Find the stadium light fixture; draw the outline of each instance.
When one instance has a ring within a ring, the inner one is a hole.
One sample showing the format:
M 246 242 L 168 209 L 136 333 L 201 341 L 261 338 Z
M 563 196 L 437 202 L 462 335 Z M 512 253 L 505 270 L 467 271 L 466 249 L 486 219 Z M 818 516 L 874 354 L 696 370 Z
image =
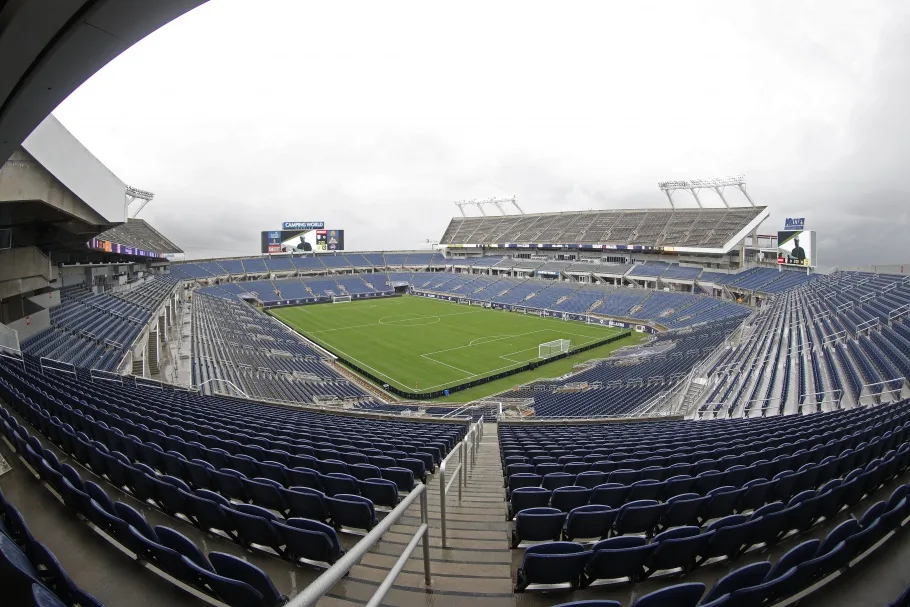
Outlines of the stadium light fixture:
M 475 199 L 453 202 L 459 209 L 463 217 L 467 217 L 463 207 L 476 206 L 482 216 L 488 216 L 484 210 L 484 206 L 491 205 L 496 206 L 502 215 L 508 215 L 502 204 L 512 205 L 517 209 L 519 214 L 524 214 L 524 212 L 518 204 L 514 195 L 510 198 L 491 198 L 479 200 Z
M 658 182 L 659 189 L 665 192 L 673 209 L 675 209 L 675 203 L 672 196 L 677 190 L 687 190 L 693 195 L 699 208 L 704 208 L 697 192 L 702 189 L 712 189 L 722 201 L 726 208 L 731 208 L 723 194 L 724 188 L 730 186 L 737 187 L 743 194 L 751 206 L 756 206 L 746 190 L 745 174 L 738 175 L 719 178 L 694 179 L 690 180 L 675 180 Z
M 129 208 L 136 200 L 141 200 L 142 202 L 138 209 L 133 214 L 133 218 L 137 217 L 138 215 L 146 205 L 154 199 L 154 193 L 136 188 L 131 186 L 126 186 L 125 195 L 124 221 L 128 221 L 130 217 Z

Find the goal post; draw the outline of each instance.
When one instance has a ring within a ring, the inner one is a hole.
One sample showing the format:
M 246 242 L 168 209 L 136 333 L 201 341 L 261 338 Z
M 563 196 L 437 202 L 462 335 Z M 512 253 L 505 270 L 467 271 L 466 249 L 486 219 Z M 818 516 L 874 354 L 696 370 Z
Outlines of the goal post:
M 564 339 L 561 339 L 539 344 L 539 358 L 542 359 L 548 358 L 556 355 L 569 352 L 571 345 L 570 340 Z
M 332 299 L 332 303 L 344 303 L 351 302 L 353 298 L 349 295 L 345 295 L 347 296 L 333 296 Z

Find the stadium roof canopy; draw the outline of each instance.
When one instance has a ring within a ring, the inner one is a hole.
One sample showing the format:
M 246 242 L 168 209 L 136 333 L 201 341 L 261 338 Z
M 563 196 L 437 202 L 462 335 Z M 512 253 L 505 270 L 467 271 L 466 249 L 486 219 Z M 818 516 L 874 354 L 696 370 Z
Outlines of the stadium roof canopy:
M 541 248 L 581 245 L 593 248 L 658 248 L 677 251 L 721 254 L 729 251 L 748 234 L 757 228 L 769 215 L 767 207 L 747 207 L 696 209 L 627 209 L 474 217 L 454 217 L 439 242 L 447 247 L 497 247 L 526 246 Z
M 119 225 L 98 235 L 96 239 L 108 241 L 147 251 L 168 254 L 181 253 L 185 252 L 141 218 L 129 218 L 127 222 Z

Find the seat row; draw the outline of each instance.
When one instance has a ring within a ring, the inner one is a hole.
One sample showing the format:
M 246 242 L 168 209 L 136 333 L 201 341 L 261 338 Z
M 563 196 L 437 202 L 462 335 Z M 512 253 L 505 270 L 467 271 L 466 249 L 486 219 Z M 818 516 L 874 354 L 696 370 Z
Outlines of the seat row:
M 737 456 L 750 451 L 794 442 L 830 430 L 839 430 L 846 425 L 877 423 L 880 415 L 906 415 L 909 410 L 907 400 L 871 410 L 865 407 L 821 413 L 808 416 L 779 416 L 766 418 L 717 420 L 711 424 L 701 424 L 686 420 L 676 421 L 640 422 L 617 425 L 606 424 L 585 426 L 571 425 L 530 427 L 505 425 L 499 427 L 500 443 L 505 466 L 505 457 L 513 455 L 529 458 L 539 455 L 558 458 L 567 455 L 581 456 L 603 454 L 600 459 L 629 460 L 660 456 L 666 458 L 668 464 L 683 461 L 693 462 L 691 457 L 694 453 L 712 451 L 715 459 L 728 455 Z
M 772 495 L 744 507 L 745 489 L 720 488 L 709 495 L 685 494 L 672 498 L 668 503 L 660 503 L 655 500 L 639 500 L 614 508 L 604 505 L 581 505 L 565 513 L 553 507 L 531 507 L 518 512 L 512 538 L 513 549 L 526 541 L 589 538 L 642 534 L 647 538 L 675 527 L 700 527 L 713 521 L 705 531 L 711 531 L 714 525 L 725 526 L 736 523 L 734 546 L 725 556 L 734 556 L 759 542 L 772 543 L 792 531 L 803 532 L 819 521 L 831 519 L 845 507 L 852 507 L 883 484 L 910 467 L 910 443 L 905 443 L 899 452 L 891 452 L 861 468 L 854 469 L 842 479 L 832 479 L 818 489 L 803 489 L 791 496 Z M 734 530 L 727 529 L 718 535 L 730 536 Z
M 232 456 L 244 456 L 259 461 L 276 461 L 291 466 L 319 466 L 319 461 L 330 460 L 341 463 L 342 467 L 350 464 L 367 463 L 381 467 L 395 466 L 409 468 L 419 480 L 425 477 L 427 470 L 432 470 L 442 456 L 444 444 L 404 445 L 384 444 L 385 450 L 354 445 L 337 445 L 303 439 L 294 443 L 282 443 L 272 440 L 262 440 L 245 435 L 241 429 L 211 429 L 212 434 L 203 434 L 186 431 L 182 426 L 169 424 L 157 419 L 146 418 L 136 413 L 123 412 L 115 413 L 111 405 L 97 406 L 85 402 L 67 403 L 24 385 L 20 386 L 13 380 L 14 387 L 57 415 L 63 416 L 63 409 L 79 417 L 68 417 L 67 421 L 80 429 L 84 420 L 103 423 L 102 430 L 119 435 L 110 439 L 119 441 L 128 436 L 136 437 L 142 442 L 153 442 L 192 459 L 206 459 L 218 457 L 209 453 L 214 450 Z
M 17 452 L 35 473 L 62 497 L 63 502 L 77 514 L 110 536 L 131 553 L 184 583 L 229 605 L 241 607 L 275 607 L 288 601 L 276 589 L 267 574 L 247 561 L 225 553 L 211 552 L 207 556 L 187 537 L 173 529 L 159 525 L 152 527 L 140 512 L 126 503 L 112 500 L 102 487 L 91 481 L 83 480 L 73 467 L 59 462 L 51 450 L 44 448 L 20 426 L 9 437 Z M 258 546 L 270 547 L 277 555 L 298 563 L 326 566 L 334 562 L 344 553 L 334 529 L 325 523 L 301 518 L 284 519 L 267 510 L 253 505 L 231 503 L 216 494 L 199 490 L 194 495 L 181 490 L 191 507 L 180 519 L 193 523 L 203 530 L 233 539 L 249 551 Z
M 562 485 L 561 482 L 572 482 L 572 478 L 558 479 L 559 483 L 541 487 L 534 485 L 535 479 L 516 475 L 511 478 L 516 486 L 510 492 L 509 509 L 510 517 L 527 508 L 547 506 L 566 512 L 576 507 L 588 504 L 597 504 L 617 508 L 627 503 L 643 500 L 662 501 L 664 510 L 680 496 L 693 494 L 709 504 L 705 506 L 708 513 L 727 510 L 742 511 L 754 510 L 770 501 L 785 500 L 802 491 L 816 488 L 879 460 L 878 455 L 886 447 L 891 447 L 901 440 L 898 451 L 882 458 L 888 466 L 897 467 L 910 455 L 910 446 L 902 434 L 887 439 L 858 445 L 856 449 L 847 449 L 837 457 L 829 456 L 819 463 L 807 463 L 795 471 L 785 470 L 778 473 L 772 478 L 752 478 L 741 485 L 735 484 L 729 473 L 705 472 L 696 477 L 681 475 L 660 482 L 652 479 L 638 481 L 629 486 L 618 483 L 606 483 L 590 487 L 583 485 Z M 582 473 L 573 482 L 588 482 Z
M 814 539 L 801 543 L 784 554 L 776 563 L 764 562 L 750 564 L 734 571 L 719 580 L 708 594 L 702 598 L 705 588 L 703 584 L 683 584 L 693 589 L 687 599 L 668 588 L 659 591 L 666 600 L 634 604 L 714 607 L 749 607 L 767 604 L 792 596 L 847 566 L 890 533 L 901 527 L 910 515 L 910 501 L 907 497 L 908 487 L 904 484 L 893 493 L 887 502 L 879 502 L 870 507 L 859 520 L 851 517 L 830 531 L 823 540 Z M 667 577 L 683 574 L 695 567 L 701 559 L 710 559 L 709 547 L 713 536 L 685 527 L 663 533 L 650 542 L 640 537 L 613 538 L 597 544 L 590 550 L 575 542 L 554 542 L 529 548 L 516 575 L 516 591 L 522 592 L 532 586 L 566 585 L 575 588 L 600 582 L 613 583 L 639 579 L 652 575 Z
M 407 457 L 416 452 L 430 454 L 424 465 L 430 470 L 465 434 L 464 424 L 370 420 L 287 409 L 229 398 L 203 396 L 180 391 L 143 390 L 108 382 L 93 383 L 79 379 L 42 375 L 36 366 L 27 364 L 25 369 L 7 366 L 4 375 L 20 389 L 45 406 L 43 399 L 51 399 L 79 410 L 111 425 L 113 419 L 134 425 L 141 424 L 167 435 L 178 436 L 187 441 L 232 441 L 229 446 L 217 445 L 231 452 L 239 449 L 280 449 L 297 455 L 297 447 L 337 449 L 343 446 L 349 451 L 387 455 L 389 451 L 402 451 Z
M 200 464 L 210 475 L 211 484 L 193 488 L 183 479 L 157 471 L 141 461 L 132 462 L 121 452 L 108 452 L 104 446 L 72 433 L 70 428 L 60 427 L 59 446 L 78 461 L 119 488 L 175 517 L 181 517 L 203 528 L 201 517 L 212 522 L 212 502 L 234 510 L 246 508 L 261 518 L 310 518 L 323 524 L 330 523 L 337 529 L 341 528 L 370 530 L 377 523 L 373 496 L 382 505 L 393 507 L 398 503 L 398 488 L 394 482 L 380 478 L 359 480 L 345 475 L 321 475 L 308 470 L 300 471 L 300 478 L 317 486 L 284 486 L 268 478 L 249 479 L 237 471 L 206 468 Z M 50 466 L 41 459 L 57 460 L 52 454 L 43 457 L 40 442 L 33 438 L 21 446 L 24 456 L 38 473 L 69 472 L 78 475 L 68 464 Z M 238 520 L 243 518 L 215 517 L 219 525 L 209 527 L 233 531 L 229 536 L 245 545 Z M 20 414 L 40 429 L 45 419 L 28 400 L 21 402 Z M 0 419 L 5 433 L 15 437 L 24 431 L 13 417 L 0 407 Z M 325 486 L 331 487 L 333 492 L 330 496 L 320 490 Z M 281 546 L 272 539 L 271 545 Z
M 680 463 L 693 463 L 712 458 L 727 467 L 738 464 L 749 465 L 753 460 L 768 459 L 842 438 L 848 433 L 881 423 L 880 417 L 863 408 L 804 416 L 789 416 L 773 418 L 730 420 L 736 423 L 716 422 L 725 430 L 711 430 L 704 428 L 715 424 L 699 424 L 688 421 L 662 423 L 676 431 L 668 433 L 666 428 L 658 428 L 653 421 L 628 424 L 628 434 L 636 438 L 613 439 L 611 433 L 605 430 L 594 431 L 578 427 L 578 437 L 548 437 L 541 435 L 521 444 L 500 442 L 504 473 L 510 463 L 536 464 L 557 463 L 563 466 L 572 463 L 622 462 L 617 467 L 604 470 L 608 472 L 620 468 L 639 470 L 651 466 L 668 466 Z M 876 412 L 886 416 L 897 416 L 900 424 L 910 419 L 910 409 L 906 401 L 886 406 Z M 500 430 L 500 435 L 512 431 L 507 427 Z M 763 423 L 767 419 L 776 423 Z
M 77 586 L 63 568 L 52 552 L 32 535 L 21 514 L 5 497 L 0 490 L 0 587 L 2 587 L 4 604 L 23 606 L 33 605 L 54 607 L 58 605 L 75 605 L 81 607 L 103 607 L 102 603 Z

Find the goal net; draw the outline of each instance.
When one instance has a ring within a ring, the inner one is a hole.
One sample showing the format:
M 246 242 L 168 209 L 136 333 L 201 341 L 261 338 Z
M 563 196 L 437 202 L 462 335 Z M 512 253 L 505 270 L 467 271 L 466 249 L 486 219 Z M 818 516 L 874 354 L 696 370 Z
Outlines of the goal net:
M 561 339 L 539 344 L 539 358 L 544 359 L 563 353 L 569 352 L 571 344 L 570 340 L 564 339 Z
M 335 303 L 342 303 L 351 302 L 353 298 L 349 295 L 345 296 L 333 296 L 332 298 L 332 302 Z

